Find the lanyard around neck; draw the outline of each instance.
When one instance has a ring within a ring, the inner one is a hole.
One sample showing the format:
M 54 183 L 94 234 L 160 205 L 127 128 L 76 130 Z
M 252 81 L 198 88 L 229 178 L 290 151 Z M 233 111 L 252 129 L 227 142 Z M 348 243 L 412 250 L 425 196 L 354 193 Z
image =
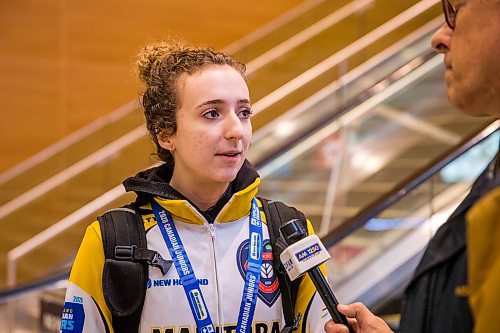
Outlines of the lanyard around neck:
M 183 287 L 195 321 L 198 329 L 200 333 L 211 333 L 215 332 L 214 326 L 200 288 L 199 282 L 195 275 L 194 271 L 176 228 L 170 213 L 166 210 L 153 199 L 151 204 L 156 220 L 173 261 Z M 262 223 L 260 216 L 260 211 L 256 199 L 253 198 L 251 207 L 249 229 L 249 239 L 248 266 L 245 279 L 245 283 L 239 312 L 236 333 L 250 333 L 254 313 L 256 305 L 259 288 L 262 259 L 263 242 Z

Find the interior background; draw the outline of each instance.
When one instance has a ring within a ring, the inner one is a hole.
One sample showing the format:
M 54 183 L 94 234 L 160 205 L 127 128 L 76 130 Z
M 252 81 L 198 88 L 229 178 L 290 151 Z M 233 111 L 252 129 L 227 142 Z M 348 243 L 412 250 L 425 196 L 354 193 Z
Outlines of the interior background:
M 1 0 L 0 8 L 0 172 L 4 171 L 95 119 L 109 113 L 136 98 L 141 86 L 134 75 L 134 58 L 141 46 L 148 42 L 158 40 L 169 36 L 196 44 L 222 49 L 302 2 L 301 0 L 260 0 L 244 1 L 216 0 L 207 1 L 193 0 L 174 1 L 170 0 L 108 0 L 104 1 L 90 0 L 81 1 L 57 0 Z

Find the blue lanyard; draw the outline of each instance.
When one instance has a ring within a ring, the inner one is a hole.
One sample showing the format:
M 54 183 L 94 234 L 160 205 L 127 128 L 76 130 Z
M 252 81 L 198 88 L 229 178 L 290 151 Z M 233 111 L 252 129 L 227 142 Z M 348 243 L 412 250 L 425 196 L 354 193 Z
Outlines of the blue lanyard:
M 154 200 L 152 200 L 152 207 L 156 220 L 180 278 L 182 284 L 195 321 L 198 329 L 200 333 L 214 333 L 215 329 L 209 313 L 197 279 L 181 240 L 174 224 L 170 213 L 162 207 Z M 255 197 L 252 201 L 249 229 L 249 238 L 248 265 L 242 299 L 238 316 L 237 333 L 250 333 L 258 294 L 262 261 L 263 238 L 262 233 L 262 223 L 259 209 Z
M 260 277 L 262 262 L 263 237 L 262 234 L 262 222 L 260 216 L 260 212 L 255 197 L 252 201 L 249 230 L 249 238 L 248 263 L 242 300 L 239 311 L 237 327 L 237 333 L 250 333 L 254 312 L 256 307 L 257 297 L 259 289 Z

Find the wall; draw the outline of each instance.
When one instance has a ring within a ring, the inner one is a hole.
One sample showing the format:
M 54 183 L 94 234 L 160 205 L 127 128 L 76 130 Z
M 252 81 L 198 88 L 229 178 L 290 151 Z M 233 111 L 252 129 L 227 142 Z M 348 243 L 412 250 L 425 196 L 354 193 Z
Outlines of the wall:
M 209 1 L 191 0 L 174 1 L 168 0 L 108 0 L 104 1 L 90 0 L 2 0 L 0 6 L 0 172 L 4 171 L 98 117 L 110 112 L 135 98 L 139 87 L 133 73 L 133 59 L 138 50 L 145 42 L 160 39 L 166 36 L 181 38 L 193 43 L 207 45 L 220 49 L 241 38 L 301 2 L 301 0 L 255 0 L 249 1 L 213 0 Z

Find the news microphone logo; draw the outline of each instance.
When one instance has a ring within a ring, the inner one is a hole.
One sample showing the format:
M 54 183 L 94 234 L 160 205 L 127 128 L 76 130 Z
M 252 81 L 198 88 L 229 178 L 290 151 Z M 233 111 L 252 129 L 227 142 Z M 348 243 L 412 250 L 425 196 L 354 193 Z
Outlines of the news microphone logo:
M 322 250 L 321 249 L 320 244 L 316 243 L 298 253 L 294 254 L 300 262 L 304 262 L 315 256 L 320 254 Z
M 344 324 L 349 328 L 349 332 L 354 332 L 352 328 L 349 324 L 346 317 L 337 310 L 338 302 L 329 285 L 318 266 L 330 258 L 329 253 L 316 235 L 308 235 L 304 227 L 300 221 L 296 219 L 292 219 L 280 227 L 280 231 L 288 247 L 284 250 L 280 256 L 281 261 L 292 281 L 296 279 L 307 272 L 311 279 L 319 295 L 335 322 Z
M 299 223 L 301 222 L 297 220 L 293 220 L 282 226 L 282 228 L 289 228 L 283 234 L 289 245 L 280 255 L 280 259 L 283 264 L 286 271 L 292 281 L 296 279 L 313 268 L 328 260 L 330 257 L 329 253 L 316 235 L 307 235 L 305 231 L 300 228 L 300 225 L 295 225 L 291 222 L 296 221 Z M 289 243 L 291 239 L 293 243 Z

